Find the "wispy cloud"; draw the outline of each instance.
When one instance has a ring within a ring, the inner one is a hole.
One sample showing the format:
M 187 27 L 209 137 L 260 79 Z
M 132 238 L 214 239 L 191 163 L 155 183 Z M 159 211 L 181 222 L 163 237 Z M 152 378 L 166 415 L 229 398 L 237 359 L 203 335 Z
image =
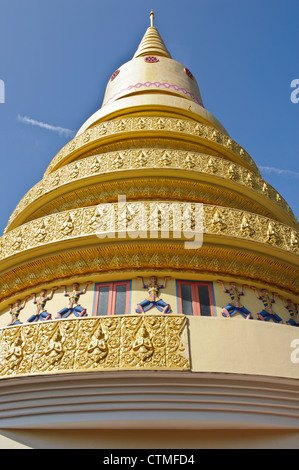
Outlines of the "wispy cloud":
M 262 166 L 258 166 L 262 173 L 263 172 L 275 174 L 283 176 L 290 178 L 299 178 L 299 172 L 298 172 L 291 170 L 282 169 L 273 167 Z
M 55 126 L 35 120 L 26 116 L 22 116 L 18 115 L 17 117 L 18 121 L 36 126 L 52 131 L 56 132 L 60 135 L 66 136 L 69 137 L 74 137 L 75 133 L 75 131 L 61 127 L 57 126 Z

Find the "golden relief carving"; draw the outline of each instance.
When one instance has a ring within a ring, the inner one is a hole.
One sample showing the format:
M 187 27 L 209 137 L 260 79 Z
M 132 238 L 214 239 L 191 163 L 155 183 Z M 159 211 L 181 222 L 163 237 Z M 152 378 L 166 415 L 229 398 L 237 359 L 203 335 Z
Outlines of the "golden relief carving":
M 71 179 L 76 179 L 78 177 L 79 173 L 79 168 L 77 163 L 76 162 L 74 166 L 73 164 L 70 168 L 70 170 L 69 175 Z
M 299 290 L 297 265 L 291 265 L 265 256 L 226 248 L 204 246 L 198 250 L 185 250 L 182 244 L 141 243 L 128 244 L 116 243 L 112 246 L 100 245 L 96 248 L 83 248 L 65 253 L 53 254 L 41 259 L 28 262 L 1 275 L 1 284 L 0 301 L 8 300 L 11 295 L 25 296 L 29 290 L 41 288 L 47 283 L 68 282 L 75 279 L 80 275 L 91 277 L 100 273 L 135 272 L 139 270 L 151 271 L 156 269 L 184 273 L 195 273 L 220 276 L 220 273 L 232 276 L 237 276 L 245 282 L 259 281 L 271 289 L 275 288 L 284 290 L 287 295 L 298 295 Z
M 46 237 L 47 233 L 46 229 L 45 220 L 43 220 L 40 226 L 37 230 L 36 233 L 35 238 L 38 242 L 42 242 Z
M 251 216 L 244 214 L 241 223 L 241 230 L 246 233 L 250 237 L 254 235 L 255 231 L 252 224 L 252 220 Z
M 266 236 L 265 241 L 270 244 L 275 245 L 279 244 L 280 240 L 279 230 L 278 229 L 276 224 L 272 221 L 268 221 Z
M 158 129 L 165 129 L 166 123 L 165 119 L 158 119 L 157 124 Z
M 299 248 L 299 244 L 298 235 L 294 230 L 291 231 L 290 242 L 291 246 Z
M 118 153 L 117 154 L 114 160 L 111 165 L 112 168 L 117 170 L 123 167 L 124 163 L 124 156 Z
M 97 156 L 93 155 L 72 163 L 58 170 L 49 176 L 45 176 L 43 180 L 32 188 L 27 193 L 17 206 L 10 218 L 5 232 L 7 232 L 11 224 L 19 214 L 38 198 L 45 194 L 74 180 L 88 178 L 98 174 L 122 170 L 131 170 L 141 168 L 166 168 L 183 169 L 210 174 L 217 174 L 217 176 L 226 179 L 231 179 L 236 183 L 253 189 L 268 198 L 281 207 L 296 221 L 294 215 L 286 202 L 277 192 L 277 191 L 264 181 L 261 177 L 250 172 L 241 166 L 218 157 L 212 157 L 207 155 L 191 152 L 187 153 L 179 150 L 166 151 L 162 149 L 150 149 L 131 150 L 126 150 L 121 153 L 117 152 L 111 152 Z M 267 191 L 265 192 L 265 183 L 267 187 Z
M 72 237 L 84 237 L 93 233 L 102 239 L 108 236 L 116 239 L 118 233 L 128 229 L 128 221 L 135 229 L 142 229 L 144 239 L 153 227 L 153 217 L 158 220 L 159 212 L 166 210 L 169 224 L 169 230 L 177 230 L 180 234 L 179 239 L 184 240 L 183 211 L 187 206 L 190 210 L 191 218 L 194 217 L 196 203 L 171 202 L 167 201 L 138 201 L 134 202 L 126 202 L 125 207 L 127 212 L 122 214 L 120 220 L 122 224 L 118 225 L 118 216 L 121 207 L 118 203 L 102 204 L 59 213 L 48 216 L 44 219 L 35 220 L 5 234 L 1 240 L 2 250 L 0 254 L 0 260 L 30 248 L 41 246 L 45 243 L 54 243 Z M 290 227 L 258 215 L 244 212 L 239 210 L 210 205 L 203 205 L 203 234 L 216 233 L 222 236 L 226 236 L 247 239 L 260 243 L 269 243 L 284 250 L 299 253 L 298 244 L 294 242 L 299 233 Z M 244 230 L 244 216 L 251 220 L 251 225 L 255 227 L 254 231 Z M 45 223 L 52 229 L 43 236 L 37 236 L 38 232 Z M 158 229 L 160 224 L 156 224 L 154 228 Z M 99 226 L 95 226 L 98 218 Z M 139 226 L 142 220 L 143 227 Z M 169 238 L 167 232 L 165 237 Z M 160 235 L 163 237 L 163 230 Z
M 178 129 L 181 132 L 185 130 L 185 126 L 183 121 L 179 120 L 178 120 L 176 124 L 177 131 Z
M 14 234 L 15 235 L 12 240 L 11 243 L 13 250 L 16 251 L 20 249 L 21 249 L 23 240 L 22 239 L 22 232 L 21 230 Z M 3 248 L 2 246 L 2 251 L 4 251 Z
M 104 359 L 105 359 L 108 353 L 108 346 L 107 342 L 109 337 L 107 333 L 104 333 L 103 329 L 101 325 L 99 325 L 98 329 L 96 329 L 90 339 L 90 341 L 87 348 L 87 352 L 88 354 L 91 358 L 94 363 L 98 363 Z
M 91 130 L 86 130 L 88 131 L 85 131 L 83 136 L 82 137 L 82 142 L 85 143 L 89 142 L 91 135 Z
M 188 153 L 183 163 L 183 166 L 190 169 L 194 168 L 196 164 L 195 165 L 194 157 L 189 153 Z
M 73 152 L 81 148 L 85 143 L 98 140 L 103 136 L 125 132 L 144 131 L 154 131 L 179 132 L 195 136 L 199 136 L 216 143 L 221 146 L 232 151 L 251 167 L 256 174 L 260 174 L 257 166 L 249 155 L 241 146 L 218 130 L 216 130 L 212 127 L 192 121 L 167 117 L 168 118 L 152 117 L 143 116 L 142 120 L 139 118 L 126 118 L 119 120 L 112 120 L 94 126 L 76 137 L 63 148 L 54 158 L 46 170 L 45 175 L 47 175 L 57 168 L 57 165 L 61 164 L 64 158 L 68 156 Z
M 0 330 L 0 376 L 14 376 L 26 373 L 27 370 L 32 368 L 33 362 L 33 355 L 36 348 L 37 334 L 36 330 L 32 329 L 26 325 L 10 327 Z
M 137 163 L 142 167 L 146 165 L 147 163 L 147 159 L 146 155 L 144 151 L 141 151 L 137 159 Z
M 207 168 L 207 172 L 216 173 L 218 169 L 217 163 L 217 159 L 215 158 L 210 157 L 206 166 Z
M 6 364 L 6 368 L 9 368 L 14 374 L 17 369 L 23 358 L 23 351 L 24 341 L 22 336 L 22 332 L 21 330 L 14 340 L 12 344 L 9 348 L 7 352 L 4 356 L 4 360 Z
M 127 127 L 128 122 L 127 121 L 126 119 L 121 119 L 123 120 L 116 120 L 115 122 L 117 131 L 122 132 L 120 131 L 125 131 Z M 139 128 L 138 123 L 137 121 L 137 125 L 136 128 Z M 109 122 L 108 125 L 109 127 Z
M 236 180 L 237 178 L 237 174 L 236 170 L 235 165 L 230 164 L 227 172 L 227 175 L 229 179 Z
M 127 316 L 95 317 L 81 319 L 50 321 L 36 324 L 2 328 L 0 332 L 0 377 L 7 377 L 25 375 L 98 370 L 129 369 L 157 369 L 190 370 L 188 338 L 186 316 L 169 316 L 155 315 L 141 316 L 129 315 Z
M 227 224 L 224 222 L 223 217 L 221 213 L 217 208 L 214 212 L 214 214 L 212 220 L 212 230 L 213 232 L 215 228 L 216 230 L 217 231 L 223 231 L 227 228 Z
M 70 214 L 68 214 L 62 225 L 61 230 L 61 231 L 65 236 L 70 235 L 73 231 L 75 227 L 73 221 L 73 220 Z
M 139 361 L 139 362 L 143 363 L 149 358 L 156 352 L 151 339 L 152 335 L 150 335 L 143 321 L 135 335 L 135 339 L 132 346 L 132 351 Z
M 92 160 L 92 164 L 90 168 L 92 173 L 96 173 L 100 171 L 102 163 L 102 159 L 98 157 L 96 157 Z
M 200 136 L 203 135 L 203 129 L 201 125 L 197 124 L 196 123 L 194 130 L 195 134 Z
M 165 151 L 161 159 L 161 162 L 163 166 L 168 167 L 170 164 L 171 166 L 172 161 L 171 154 L 170 156 L 169 152 Z
M 64 349 L 63 345 L 65 338 L 60 334 L 59 327 L 50 340 L 48 346 L 45 351 L 43 357 L 46 358 L 46 361 L 48 364 L 50 368 L 60 362 L 64 353 Z
M 254 184 L 254 181 L 252 173 L 248 172 L 246 176 L 244 182 L 245 180 L 245 184 L 249 187 L 252 188 Z
M 144 129 L 146 127 L 146 123 L 144 119 L 142 118 L 138 121 L 138 125 L 139 129 Z
M 103 123 L 102 126 L 99 127 L 99 134 L 101 135 L 105 135 L 108 131 L 108 125 L 107 123 Z M 75 149 L 76 147 L 77 141 L 76 143 L 75 141 Z
M 269 196 L 269 188 L 267 183 L 265 181 L 262 186 L 262 191 L 264 195 Z
M 60 170 L 59 170 L 53 174 L 49 183 L 51 183 L 49 184 L 55 187 L 58 185 L 59 185 L 60 181 Z

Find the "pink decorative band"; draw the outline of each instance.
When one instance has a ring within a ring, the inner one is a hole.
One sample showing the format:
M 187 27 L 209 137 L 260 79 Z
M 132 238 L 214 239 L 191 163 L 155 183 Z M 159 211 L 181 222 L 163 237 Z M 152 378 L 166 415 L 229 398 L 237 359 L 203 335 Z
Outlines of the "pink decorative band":
M 157 82 L 146 82 L 144 83 L 138 83 L 134 85 L 132 85 L 118 92 L 114 95 L 107 101 L 103 104 L 103 108 L 105 106 L 118 95 L 122 94 L 123 92 L 141 88 L 146 87 L 152 87 L 161 88 L 172 89 L 174 90 L 182 93 L 189 96 L 192 99 L 197 102 L 200 106 L 204 107 L 203 103 L 191 93 L 189 92 L 185 89 L 178 86 L 174 84 L 165 83 Z

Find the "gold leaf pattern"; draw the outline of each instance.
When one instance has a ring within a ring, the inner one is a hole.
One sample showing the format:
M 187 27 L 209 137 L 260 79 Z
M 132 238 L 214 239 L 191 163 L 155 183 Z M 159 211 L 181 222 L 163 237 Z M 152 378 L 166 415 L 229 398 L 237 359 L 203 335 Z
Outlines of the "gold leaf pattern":
M 141 316 L 129 315 L 127 316 L 82 318 L 73 320 L 61 320 L 44 322 L 36 324 L 8 327 L 0 329 L 1 358 L 0 377 L 8 377 L 12 376 L 93 370 L 122 369 L 159 369 L 190 370 L 188 337 L 186 323 L 186 317 L 182 315 L 147 315 Z

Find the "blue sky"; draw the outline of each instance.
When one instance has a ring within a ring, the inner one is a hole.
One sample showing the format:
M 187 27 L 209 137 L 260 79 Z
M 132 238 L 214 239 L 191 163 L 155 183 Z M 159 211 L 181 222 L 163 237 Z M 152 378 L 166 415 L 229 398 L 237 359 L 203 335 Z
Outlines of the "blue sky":
M 0 234 L 4 229 L 10 215 L 20 200 L 31 187 L 42 179 L 45 170 L 54 156 L 73 136 L 87 118 L 100 108 L 106 85 L 112 73 L 122 64 L 131 59 L 149 23 L 149 14 L 152 8 L 155 13 L 155 24 L 173 58 L 191 70 L 198 82 L 205 107 L 223 124 L 233 139 L 246 149 L 259 167 L 265 180 L 277 189 L 290 205 L 299 219 L 298 187 L 299 183 L 299 103 L 291 102 L 291 82 L 299 77 L 299 0 L 119 0 L 0 0 L 0 79 L 5 86 L 5 102 L 0 104 L 0 147 L 1 169 L 0 199 L 2 203 L 0 213 Z

